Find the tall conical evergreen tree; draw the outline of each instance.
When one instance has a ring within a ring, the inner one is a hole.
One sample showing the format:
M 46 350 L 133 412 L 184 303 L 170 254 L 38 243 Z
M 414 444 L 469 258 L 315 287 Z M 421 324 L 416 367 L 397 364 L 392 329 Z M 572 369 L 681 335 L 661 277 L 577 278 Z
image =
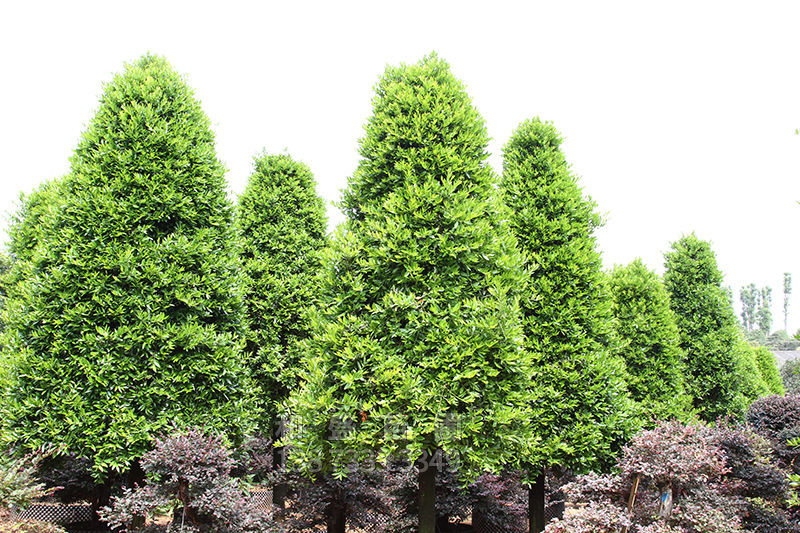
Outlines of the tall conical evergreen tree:
M 665 253 L 665 266 L 664 283 L 670 297 L 671 306 L 676 316 L 688 372 L 687 387 L 693 398 L 695 408 L 703 419 L 710 421 L 728 414 L 742 416 L 749 403 L 744 389 L 750 378 L 744 370 L 745 364 L 737 350 L 738 333 L 735 315 L 722 286 L 723 276 L 717 266 L 716 258 L 709 243 L 690 234 L 673 243 L 670 252 Z
M 302 349 L 300 343 L 309 336 L 309 324 L 305 314 L 307 308 L 315 304 L 319 293 L 318 277 L 321 265 L 319 253 L 326 243 L 326 214 L 324 202 L 316 193 L 316 183 L 310 170 L 305 164 L 294 161 L 288 154 L 272 155 L 264 153 L 254 159 L 254 170 L 238 202 L 236 220 L 243 243 L 242 250 L 248 329 L 245 353 L 256 389 L 256 397 L 262 408 L 259 431 L 280 440 L 284 427 L 278 412 L 290 393 L 297 387 Z M 286 485 L 278 483 L 273 488 L 273 505 L 283 508 Z M 273 467 L 278 470 L 284 467 L 284 448 L 276 445 L 273 449 Z
M 98 110 L 71 159 L 71 173 L 61 188 L 63 203 L 45 236 L 44 250 L 33 257 L 35 276 L 25 285 L 10 321 L 10 350 L 20 353 L 11 389 L 6 392 L 6 437 L 29 449 L 50 442 L 63 450 L 92 458 L 98 479 L 127 468 L 150 447 L 153 437 L 175 425 L 203 425 L 220 429 L 234 436 L 247 428 L 248 406 L 244 403 L 249 391 L 242 361 L 243 301 L 239 286 L 239 257 L 232 222 L 232 207 L 226 197 L 223 166 L 216 157 L 210 123 L 186 83 L 163 58 L 148 55 L 129 65 L 106 86 Z
M 245 189 L 239 197 L 236 218 L 242 241 L 242 251 L 248 322 L 247 359 L 264 411 L 262 430 L 268 431 L 278 413 L 279 406 L 297 385 L 300 361 L 299 342 L 309 336 L 309 326 L 305 317 L 305 309 L 315 303 L 319 291 L 316 279 L 320 269 L 319 251 L 325 246 L 327 221 L 324 201 L 316 194 L 316 183 L 310 170 L 305 164 L 295 161 L 288 154 L 272 155 L 264 153 L 254 159 L 254 170 Z
M 645 423 L 676 418 L 686 421 L 692 416 L 691 399 L 685 392 L 684 379 L 685 368 L 675 316 L 669 305 L 669 298 L 663 283 L 656 273 L 647 268 L 639 258 L 627 265 L 615 267 L 610 275 L 610 287 L 615 302 L 612 308 L 621 342 L 621 353 L 625 360 L 628 373 L 628 388 L 632 397 L 641 407 Z
M 628 395 L 624 362 L 617 356 L 611 309 L 612 300 L 607 288 L 599 254 L 596 250 L 593 232 L 602 223 L 593 202 L 584 196 L 560 149 L 561 137 L 553 125 L 537 118 L 521 123 L 504 148 L 504 170 L 500 188 L 511 213 L 511 226 L 528 261 L 529 290 L 521 302 L 527 351 L 534 357 L 537 370 L 534 376 L 534 388 L 543 392 L 548 408 L 536 422 L 543 441 L 539 459 L 533 459 L 528 467 L 538 473 L 538 482 L 531 490 L 530 521 L 531 532 L 544 529 L 543 469 L 550 465 L 559 465 L 580 471 L 613 462 L 617 450 L 635 427 L 633 405 Z
M 327 256 L 321 304 L 315 316 L 304 390 L 290 399 L 295 421 L 301 429 L 293 433 L 294 459 L 308 469 L 316 461 L 343 477 L 355 460 L 376 454 L 379 461 L 389 458 L 421 459 L 419 514 L 420 532 L 434 532 L 433 486 L 440 451 L 465 478 L 516 463 L 532 449 L 528 381 L 531 370 L 527 352 L 522 349 L 522 334 L 514 291 L 521 283 L 520 258 L 493 192 L 494 174 L 486 164 L 488 139 L 483 121 L 446 62 L 432 54 L 416 64 L 388 67 L 377 86 L 372 113 L 359 147 L 362 158 L 341 204 L 348 218 L 338 233 Z

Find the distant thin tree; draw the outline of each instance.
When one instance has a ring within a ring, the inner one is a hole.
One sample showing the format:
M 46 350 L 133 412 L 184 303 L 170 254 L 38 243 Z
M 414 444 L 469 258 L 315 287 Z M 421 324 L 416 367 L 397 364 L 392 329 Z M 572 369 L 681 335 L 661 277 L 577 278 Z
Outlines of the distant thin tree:
M 755 284 L 751 282 L 751 284 L 740 289 L 740 300 L 742 307 L 741 315 L 744 328 L 748 331 L 752 330 L 755 324 L 759 292 Z
M 791 277 L 791 273 L 785 271 L 783 284 L 784 292 L 783 304 L 784 322 L 784 331 L 788 331 L 788 320 L 789 298 L 792 291 Z
M 756 315 L 756 321 L 760 330 L 762 331 L 765 336 L 767 336 L 771 333 L 773 319 L 771 305 L 772 307 L 772 288 L 767 286 L 760 289 L 758 295 L 758 307 Z

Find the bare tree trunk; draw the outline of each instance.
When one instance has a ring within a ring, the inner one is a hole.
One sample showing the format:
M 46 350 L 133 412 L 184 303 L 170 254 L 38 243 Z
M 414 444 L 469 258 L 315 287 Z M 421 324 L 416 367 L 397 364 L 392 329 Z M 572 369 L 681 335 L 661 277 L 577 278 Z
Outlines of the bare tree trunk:
M 636 497 L 641 478 L 641 475 L 637 475 L 634 479 L 630 493 L 629 498 L 627 510 L 628 510 L 628 515 L 632 516 L 633 511 Z M 620 533 L 628 533 L 628 526 L 623 526 Z
M 332 495 L 332 500 L 327 509 L 327 533 L 345 533 L 346 523 L 346 515 L 344 503 L 342 500 L 340 491 L 337 487 Z
M 127 486 L 132 489 L 143 486 L 145 479 L 145 473 L 141 466 L 140 460 L 136 459 L 132 464 L 127 475 Z M 130 525 L 132 529 L 136 529 L 145 525 L 146 516 L 142 515 L 138 515 L 133 517 Z
M 541 471 L 537 476 L 534 484 L 529 486 L 529 533 L 540 533 L 544 531 L 545 527 L 545 471 L 543 467 Z
M 280 419 L 276 419 L 275 423 L 275 427 L 273 435 L 273 461 L 272 468 L 273 472 L 280 472 L 284 470 L 285 464 L 285 448 L 274 446 L 283 436 L 283 424 Z M 275 516 L 279 520 L 283 520 L 283 511 L 285 507 L 285 500 L 287 492 L 287 484 L 281 481 L 274 484 L 273 489 L 273 495 L 272 499 L 273 505 L 278 511 Z
M 101 527 L 98 511 L 101 508 L 110 505 L 111 485 L 111 480 L 109 479 L 100 484 L 96 484 L 95 487 L 92 502 L 93 517 L 92 518 L 93 527 L 99 530 Z
M 436 472 L 433 465 L 421 463 L 418 477 L 419 497 L 418 524 L 418 529 L 419 533 L 435 533 L 436 527 L 435 493 L 436 485 Z

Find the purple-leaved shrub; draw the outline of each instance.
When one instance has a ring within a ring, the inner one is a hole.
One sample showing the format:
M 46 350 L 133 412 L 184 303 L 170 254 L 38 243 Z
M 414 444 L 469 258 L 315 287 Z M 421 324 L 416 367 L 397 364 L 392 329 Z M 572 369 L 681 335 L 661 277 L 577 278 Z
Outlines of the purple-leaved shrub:
M 744 509 L 744 501 L 737 493 L 740 483 L 725 476 L 731 471 L 726 465 L 724 452 L 713 429 L 703 424 L 685 424 L 673 421 L 657 423 L 655 429 L 639 432 L 624 449 L 618 464 L 619 473 L 599 475 L 594 473 L 581 476 L 563 488 L 573 501 L 587 503 L 582 510 L 561 520 L 553 520 L 546 528 L 547 533 L 616 532 L 627 526 L 638 532 L 659 533 L 732 533 L 741 530 L 741 515 Z M 663 494 L 670 494 L 675 507 L 660 514 L 660 499 Z M 634 506 L 629 513 L 628 504 L 635 479 L 639 480 Z
M 136 517 L 152 517 L 156 511 L 177 500 L 179 505 L 173 514 L 173 522 L 166 531 L 180 530 L 187 532 L 225 533 L 266 532 L 279 531 L 278 526 L 270 520 L 268 515 L 256 507 L 246 496 L 240 481 L 230 476 L 234 461 L 227 446 L 220 436 L 195 428 L 179 431 L 157 440 L 154 449 L 142 456 L 141 465 L 146 474 L 146 483 L 143 487 L 125 488 L 122 495 L 114 500 L 113 506 L 101 509 L 101 516 L 113 529 L 124 528 L 131 532 L 147 532 L 164 530 L 157 525 L 136 526 Z

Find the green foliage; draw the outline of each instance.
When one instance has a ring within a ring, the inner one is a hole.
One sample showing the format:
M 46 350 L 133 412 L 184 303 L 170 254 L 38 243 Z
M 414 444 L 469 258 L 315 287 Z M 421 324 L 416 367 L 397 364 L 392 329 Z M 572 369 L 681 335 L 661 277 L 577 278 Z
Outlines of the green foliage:
M 606 285 L 599 254 L 596 250 L 593 232 L 602 223 L 593 202 L 584 196 L 560 149 L 561 136 L 552 124 L 533 119 L 520 125 L 504 148 L 504 167 L 501 190 L 511 213 L 510 224 L 528 261 L 527 272 L 530 282 L 520 302 L 527 347 L 535 361 L 534 388 L 544 396 L 545 412 L 536 422 L 543 441 L 539 448 L 540 463 L 533 461 L 532 466 L 556 464 L 582 470 L 596 464 L 613 462 L 616 449 L 634 428 L 633 407 L 627 392 L 624 362 L 617 355 L 617 346 L 611 310 L 612 299 Z
M 742 313 L 741 311 L 742 322 L 746 330 L 752 330 L 756 322 L 757 311 L 759 292 L 755 284 L 751 282 L 751 284 L 740 289 L 740 299 L 742 306 Z
M 3 331 L 5 322 L 3 318 L 3 312 L 5 308 L 5 303 L 8 295 L 10 279 L 9 279 L 13 264 L 11 258 L 6 254 L 0 251 L 0 333 Z
M 290 432 L 293 460 L 308 472 L 316 461 L 339 477 L 346 476 L 348 465 L 375 453 L 381 461 L 389 457 L 425 460 L 434 468 L 439 449 L 466 479 L 517 462 L 534 448 L 528 390 L 531 367 L 528 353 L 524 351 L 515 292 L 522 284 L 520 258 L 493 191 L 494 175 L 486 163 L 488 138 L 481 118 L 446 62 L 432 55 L 413 65 L 388 67 L 376 88 L 373 111 L 360 144 L 361 161 L 343 196 L 343 208 L 348 217 L 325 254 L 321 299 L 312 318 L 313 335 L 308 342 L 304 389 L 289 397 L 296 429 Z
M 44 183 L 28 194 L 20 194 L 18 209 L 10 217 L 8 250 L 11 256 L 3 256 L 0 278 L 0 291 L 3 299 L 12 298 L 21 282 L 30 277 L 34 258 L 44 250 L 45 237 L 62 202 L 62 196 L 59 189 L 62 180 L 53 180 Z
M 71 173 L 59 187 L 61 205 L 44 227 L 32 220 L 31 225 L 44 231 L 18 242 L 39 242 L 31 258 L 33 274 L 23 282 L 10 308 L 6 356 L 15 358 L 4 415 L 7 439 L 29 448 L 55 442 L 65 452 L 93 458 L 96 477 L 123 470 L 150 447 L 154 436 L 171 424 L 204 424 L 236 434 L 246 429 L 249 414 L 245 399 L 249 391 L 241 359 L 243 305 L 238 276 L 238 251 L 232 226 L 232 209 L 226 197 L 223 165 L 216 159 L 210 123 L 186 84 L 164 59 L 145 55 L 106 85 L 98 110 L 71 159 Z
M 37 467 L 46 454 L 40 450 L 36 451 L 22 457 L 14 457 L 6 452 L 0 454 L 0 512 L 11 507 L 24 508 L 40 497 L 52 494 L 53 489 L 46 489 L 44 484 L 37 479 Z
M 795 358 L 785 362 L 780 369 L 780 374 L 783 386 L 786 394 L 800 394 L 800 358 Z M 800 352 L 798 352 L 798 356 L 800 357 Z
M 613 314 L 617 321 L 617 330 L 622 342 L 621 352 L 625 360 L 628 373 L 628 387 L 633 399 L 639 403 L 646 418 L 650 420 L 668 420 L 672 418 L 688 421 L 692 415 L 692 399 L 685 393 L 684 382 L 685 368 L 675 316 L 669 305 L 669 298 L 662 282 L 655 272 L 648 269 L 639 258 L 628 265 L 615 267 L 610 276 L 610 288 L 614 299 Z
M 742 336 L 735 342 L 732 354 L 737 364 L 741 370 L 740 390 L 745 401 L 748 405 L 760 397 L 768 396 L 770 392 L 766 382 L 761 374 L 754 347 L 748 344 Z
M 315 302 L 319 289 L 315 278 L 321 266 L 318 252 L 325 246 L 326 217 L 324 201 L 315 192 L 316 183 L 308 167 L 285 154 L 271 156 L 265 153 L 254 159 L 254 171 L 238 202 L 236 221 L 243 243 L 242 252 L 249 325 L 246 350 L 248 364 L 259 390 L 257 397 L 265 410 L 264 429 L 268 431 L 280 405 L 297 386 L 301 354 L 299 342 L 308 336 L 309 325 L 303 310 Z
M 784 389 L 774 354 L 767 347 L 753 347 L 751 349 L 754 355 L 760 375 L 767 389 L 766 395 L 784 394 Z
M 771 306 L 772 306 L 772 289 L 769 287 L 764 287 L 760 290 L 759 297 L 759 305 L 756 316 L 756 321 L 759 327 L 759 329 L 765 333 L 765 335 L 769 335 L 772 330 L 772 322 L 773 322 Z
M 11 216 L 8 234 L 10 238 L 9 245 L 9 250 L 16 261 L 32 262 L 38 251 L 44 251 L 41 246 L 51 228 L 54 218 L 64 203 L 61 188 L 65 178 L 45 182 L 28 194 L 20 194 L 18 210 Z
M 664 282 L 670 297 L 670 304 L 676 316 L 689 377 L 687 381 L 688 391 L 694 399 L 694 406 L 704 420 L 712 420 L 727 414 L 741 416 L 749 403 L 742 386 L 747 380 L 743 367 L 742 357 L 737 355 L 736 350 L 739 339 L 735 317 L 722 287 L 722 275 L 717 266 L 716 259 L 709 243 L 691 234 L 672 244 L 672 251 L 665 253 L 665 267 Z

